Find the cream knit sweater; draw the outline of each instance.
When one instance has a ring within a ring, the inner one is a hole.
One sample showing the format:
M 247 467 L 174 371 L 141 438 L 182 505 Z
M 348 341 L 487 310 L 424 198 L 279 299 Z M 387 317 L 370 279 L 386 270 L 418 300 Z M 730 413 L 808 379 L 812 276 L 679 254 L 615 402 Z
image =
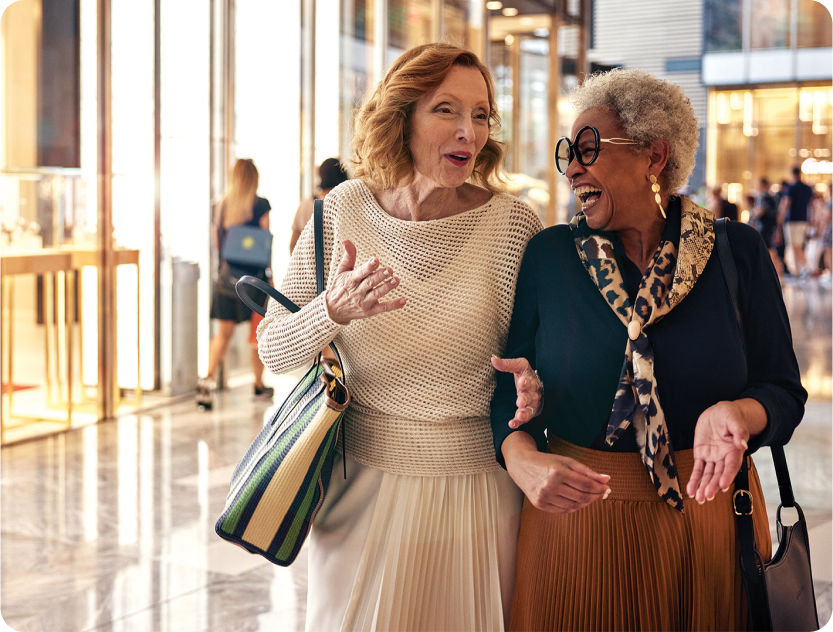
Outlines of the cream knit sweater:
M 324 200 L 324 266 L 328 287 L 344 252 L 340 241 L 350 239 L 357 247 L 357 266 L 375 254 L 401 281 L 383 300 L 407 297 L 405 308 L 340 325 L 329 318 L 323 294 L 316 297 L 314 262 L 313 221 L 308 222 L 293 253 L 280 291 L 303 308 L 293 315 L 271 299 L 266 316 L 258 328 L 259 353 L 265 365 L 277 374 L 309 363 L 332 340 L 340 350 L 352 402 L 346 415 L 346 452 L 361 463 L 397 474 L 440 476 L 482 472 L 496 467 L 488 410 L 495 380 L 489 356 L 502 354 L 512 312 L 517 272 L 527 241 L 543 227 L 534 211 L 515 197 L 500 193 L 480 207 L 440 220 L 404 221 L 385 213 L 362 180 L 350 180 L 338 186 Z

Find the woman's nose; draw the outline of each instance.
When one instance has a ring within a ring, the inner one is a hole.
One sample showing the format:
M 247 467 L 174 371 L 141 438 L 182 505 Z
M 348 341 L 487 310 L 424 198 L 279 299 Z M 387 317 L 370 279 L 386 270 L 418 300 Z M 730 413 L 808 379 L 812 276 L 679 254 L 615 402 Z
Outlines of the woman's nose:
M 469 142 L 473 140 L 474 136 L 474 130 L 473 125 L 471 121 L 468 117 L 462 117 L 458 128 L 457 135 L 458 140 L 465 141 Z
M 570 180 L 577 175 L 584 172 L 587 168 L 579 162 L 574 156 L 568 166 L 565 172 L 565 176 Z

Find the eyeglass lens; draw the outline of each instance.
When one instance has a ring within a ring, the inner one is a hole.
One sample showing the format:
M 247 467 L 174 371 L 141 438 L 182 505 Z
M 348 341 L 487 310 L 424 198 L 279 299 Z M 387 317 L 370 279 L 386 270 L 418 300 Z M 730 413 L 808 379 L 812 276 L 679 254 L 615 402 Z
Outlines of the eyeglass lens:
M 597 159 L 599 148 L 599 134 L 592 126 L 586 126 L 579 131 L 573 143 L 566 137 L 562 137 L 558 142 L 556 146 L 555 160 L 557 170 L 564 175 L 573 158 L 577 159 L 579 163 L 585 166 L 592 164 Z

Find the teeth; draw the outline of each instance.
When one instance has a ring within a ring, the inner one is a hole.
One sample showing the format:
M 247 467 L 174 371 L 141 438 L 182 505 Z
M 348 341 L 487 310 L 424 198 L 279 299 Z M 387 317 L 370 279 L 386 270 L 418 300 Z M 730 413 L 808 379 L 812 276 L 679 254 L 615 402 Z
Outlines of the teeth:
M 590 194 L 595 193 L 601 193 L 601 190 L 595 187 L 587 185 L 582 186 L 578 187 L 574 190 L 574 194 L 582 200 L 582 203 L 586 201 Z

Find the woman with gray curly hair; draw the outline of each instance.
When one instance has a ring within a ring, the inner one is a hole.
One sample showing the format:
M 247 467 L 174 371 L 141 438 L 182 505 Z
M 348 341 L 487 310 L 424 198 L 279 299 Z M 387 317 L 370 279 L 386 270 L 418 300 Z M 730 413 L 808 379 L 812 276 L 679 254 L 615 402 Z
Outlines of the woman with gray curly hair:
M 742 462 L 747 457 L 757 548 L 768 559 L 772 546 L 759 482 L 749 455 L 762 445 L 785 443 L 802 417 L 805 400 L 780 287 L 764 243 L 754 229 L 738 222 L 726 225 L 740 287 L 737 315 L 717 256 L 713 215 L 676 193 L 693 171 L 698 126 L 691 105 L 679 87 L 638 70 L 617 70 L 591 77 L 573 94 L 577 112 L 571 137 L 558 140 L 555 167 L 566 176 L 582 208 L 568 224 L 545 229 L 529 241 L 520 270 L 506 356 L 526 358 L 539 374 L 544 386 L 543 410 L 525 425 L 514 418 L 515 410 L 530 406 L 508 376 L 498 375 L 491 416 L 497 457 L 526 496 L 521 522 L 511 629 L 744 629 L 747 612 L 739 564 L 731 492 Z

